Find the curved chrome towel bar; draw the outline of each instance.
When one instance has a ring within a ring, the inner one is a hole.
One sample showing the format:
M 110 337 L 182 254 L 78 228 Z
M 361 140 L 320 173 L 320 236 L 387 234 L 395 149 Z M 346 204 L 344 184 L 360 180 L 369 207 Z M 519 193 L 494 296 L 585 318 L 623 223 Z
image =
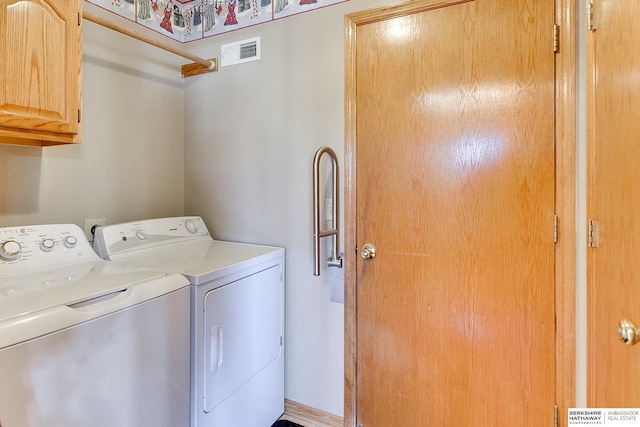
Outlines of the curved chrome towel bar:
M 314 157 L 313 176 L 313 188 L 314 194 L 313 198 L 314 220 L 314 229 L 313 233 L 314 239 L 314 276 L 320 276 L 320 239 L 323 237 L 333 236 L 333 241 L 334 245 L 333 252 L 327 261 L 327 266 L 342 268 L 342 259 L 339 255 L 339 231 L 338 214 L 339 210 L 338 185 L 338 164 L 335 152 L 330 147 L 321 147 L 316 153 Z M 328 154 L 331 158 L 333 171 L 332 200 L 332 222 L 333 228 L 328 230 L 320 230 L 320 163 L 321 159 L 324 154 Z

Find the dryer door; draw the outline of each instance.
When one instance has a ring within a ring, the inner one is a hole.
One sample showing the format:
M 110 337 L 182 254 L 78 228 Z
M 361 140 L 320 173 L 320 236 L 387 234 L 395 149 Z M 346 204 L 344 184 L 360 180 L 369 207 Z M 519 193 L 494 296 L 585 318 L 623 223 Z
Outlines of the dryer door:
M 283 332 L 283 291 L 280 265 L 272 267 L 208 292 L 204 299 L 204 329 L 205 355 L 203 371 L 204 375 L 204 412 L 211 412 L 225 399 L 278 357 L 282 349 L 281 340 Z

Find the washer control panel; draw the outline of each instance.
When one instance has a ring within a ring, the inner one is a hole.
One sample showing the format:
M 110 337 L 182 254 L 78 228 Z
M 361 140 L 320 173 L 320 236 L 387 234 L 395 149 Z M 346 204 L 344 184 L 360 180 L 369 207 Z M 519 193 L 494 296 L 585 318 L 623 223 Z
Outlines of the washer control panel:
M 0 228 L 0 278 L 66 265 L 99 259 L 93 250 L 82 230 L 74 224 L 46 224 Z
M 197 216 L 175 217 L 154 219 L 96 227 L 93 246 L 100 258 L 107 259 L 117 254 L 187 241 L 202 238 L 210 238 L 209 232 L 202 218 Z

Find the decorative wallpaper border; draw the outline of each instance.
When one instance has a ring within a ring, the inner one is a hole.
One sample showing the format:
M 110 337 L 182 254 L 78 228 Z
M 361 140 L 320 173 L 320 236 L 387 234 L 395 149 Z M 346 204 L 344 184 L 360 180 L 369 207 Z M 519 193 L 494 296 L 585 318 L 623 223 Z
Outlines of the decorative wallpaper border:
M 173 39 L 183 43 L 255 25 L 296 14 L 343 2 L 347 0 L 176 0 L 84 0 L 86 1 Z

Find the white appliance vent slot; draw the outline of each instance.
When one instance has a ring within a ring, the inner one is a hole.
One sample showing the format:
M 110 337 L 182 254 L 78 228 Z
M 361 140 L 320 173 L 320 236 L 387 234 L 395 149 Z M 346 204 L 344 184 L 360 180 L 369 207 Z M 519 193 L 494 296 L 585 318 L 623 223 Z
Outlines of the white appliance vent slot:
M 221 45 L 220 63 L 222 67 L 251 61 L 260 60 L 260 37 L 249 39 Z

